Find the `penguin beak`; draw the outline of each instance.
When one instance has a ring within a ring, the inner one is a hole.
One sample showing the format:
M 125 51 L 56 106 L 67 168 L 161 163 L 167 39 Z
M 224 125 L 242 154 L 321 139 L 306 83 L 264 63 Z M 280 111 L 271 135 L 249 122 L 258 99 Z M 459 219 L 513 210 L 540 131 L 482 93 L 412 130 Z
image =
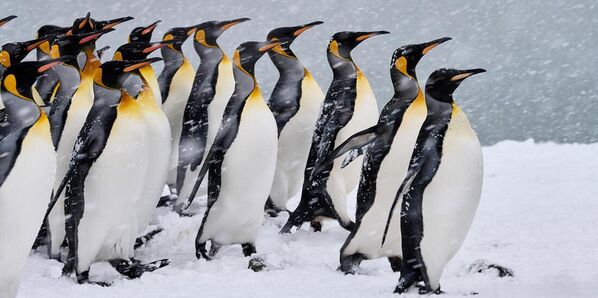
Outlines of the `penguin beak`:
M 62 62 L 73 58 L 73 56 L 65 56 L 59 58 L 45 61 L 42 66 L 38 67 L 37 72 L 39 73 L 43 73 L 56 65 L 62 63 Z
M 124 17 L 111 20 L 103 22 L 104 23 L 106 23 L 102 29 L 108 29 L 127 21 L 134 19 L 133 17 L 129 16 L 125 17 Z
M 91 24 L 90 19 L 90 12 L 88 12 L 84 20 L 79 24 L 78 28 L 81 29 L 89 22 L 90 22 L 91 27 L 93 28 L 93 24 Z
M 153 31 L 161 21 L 162 20 L 157 20 L 157 21 L 144 28 L 141 33 L 142 35 L 146 35 L 152 33 Z
M 325 22 L 320 21 L 316 21 L 314 22 L 301 26 L 301 28 L 292 33 L 294 37 L 300 36 L 299 35 L 317 25 L 323 24 Z
M 244 22 L 252 20 L 249 18 L 238 18 L 240 19 L 236 19 L 223 22 L 226 23 L 222 26 L 221 27 L 222 30 L 225 31 L 238 24 Z
M 17 16 L 13 15 L 6 17 L 2 19 L 0 19 L 0 27 L 4 25 L 10 21 L 11 20 L 17 18 Z
M 104 34 L 116 30 L 112 28 L 107 28 L 109 29 L 102 29 L 102 30 L 91 33 L 85 37 L 79 40 L 79 44 L 82 45 L 93 40 L 98 38 Z
M 27 45 L 26 49 L 28 52 L 33 50 L 34 49 L 35 49 L 41 45 L 48 40 L 45 38 L 43 39 L 38 39 L 26 42 Z
M 151 46 L 142 50 L 142 53 L 147 54 L 151 53 L 156 50 L 174 43 L 175 42 L 171 40 L 169 41 L 164 41 L 155 43 Z
M 131 72 L 138 69 L 151 64 L 152 63 L 159 61 L 162 61 L 162 59 L 157 57 L 155 58 L 153 58 L 142 60 L 139 61 L 124 68 L 123 72 Z
M 424 44 L 424 48 L 422 51 L 422 55 L 426 55 L 426 54 L 437 46 L 443 43 L 452 39 L 453 38 L 448 37 L 444 37 Z
M 460 71 L 458 75 L 453 76 L 450 80 L 454 82 L 458 82 L 462 81 L 467 78 L 473 75 L 481 73 L 486 72 L 486 70 L 479 68 L 477 69 L 472 69 L 464 70 Z
M 265 45 L 262 46 L 257 50 L 261 52 L 266 52 L 275 47 L 281 44 L 281 42 L 266 42 Z
M 186 33 L 187 37 L 188 37 L 192 35 L 196 32 L 197 28 L 197 26 L 193 26 L 191 27 L 187 27 L 187 31 Z
M 355 39 L 357 42 L 361 42 L 369 38 L 380 35 L 386 34 L 390 34 L 390 32 L 386 31 L 371 31 L 373 32 L 368 32 L 364 34 L 359 36 Z

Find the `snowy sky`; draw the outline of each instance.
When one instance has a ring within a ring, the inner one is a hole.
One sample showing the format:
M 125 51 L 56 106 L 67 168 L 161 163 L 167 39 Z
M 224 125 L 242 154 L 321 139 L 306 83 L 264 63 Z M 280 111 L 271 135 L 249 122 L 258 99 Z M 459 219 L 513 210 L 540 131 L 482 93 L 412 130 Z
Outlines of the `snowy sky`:
M 430 72 L 439 67 L 481 67 L 490 71 L 464 83 L 455 97 L 469 116 L 484 144 L 491 144 L 504 139 L 529 139 L 568 142 L 598 142 L 598 92 L 597 49 L 598 7 L 594 0 L 528 0 L 524 1 L 500 0 L 386 1 L 382 0 L 306 1 L 267 1 L 263 0 L 245 1 L 221 0 L 215 1 L 179 0 L 162 1 L 82 0 L 71 1 L 5 0 L 0 3 L 0 11 L 5 15 L 14 14 L 20 16 L 0 30 L 0 42 L 30 39 L 41 24 L 67 25 L 88 11 L 97 19 L 113 18 L 128 15 L 134 16 L 135 20 L 120 26 L 118 30 L 101 39 L 98 46 L 111 45 L 115 48 L 125 41 L 130 28 L 160 19 L 164 21 L 157 29 L 155 37 L 159 38 L 168 27 L 185 26 L 210 20 L 250 17 L 254 21 L 239 25 L 222 36 L 221 44 L 229 54 L 242 41 L 264 39 L 268 31 L 274 27 L 296 25 L 321 19 L 325 24 L 308 31 L 295 42 L 293 49 L 325 90 L 332 76 L 325 58 L 325 47 L 332 33 L 343 30 L 388 30 L 393 34 L 372 38 L 353 51 L 354 59 L 369 79 L 380 104 L 384 104 L 392 94 L 388 70 L 391 54 L 400 45 L 426 41 L 447 35 L 455 39 L 431 52 L 420 64 L 417 77 L 423 83 Z M 267 97 L 278 75 L 267 57 L 258 63 L 257 74 Z M 186 53 L 196 65 L 198 60 L 190 42 L 186 42 Z

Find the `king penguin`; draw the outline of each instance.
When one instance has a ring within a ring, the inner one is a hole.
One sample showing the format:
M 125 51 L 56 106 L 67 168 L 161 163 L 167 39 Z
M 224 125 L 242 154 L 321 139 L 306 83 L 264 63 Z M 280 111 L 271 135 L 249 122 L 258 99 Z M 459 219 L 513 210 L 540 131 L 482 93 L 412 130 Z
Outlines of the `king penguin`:
M 225 31 L 238 24 L 251 20 L 247 18 L 241 18 L 227 21 L 212 21 L 203 23 L 197 26 L 194 41 L 194 47 L 200 58 L 200 63 L 193 83 L 193 87 L 184 111 L 181 134 L 179 138 L 177 152 L 172 152 L 178 161 L 177 167 L 176 186 L 178 193 L 178 198 L 174 209 L 181 213 L 182 204 L 189 195 L 200 168 L 206 152 L 211 146 L 221 122 L 225 107 L 234 90 L 235 84 L 232 65 L 229 58 L 219 46 L 217 40 Z
M 423 93 L 417 81 L 416 67 L 421 58 L 438 45 L 451 39 L 442 38 L 430 42 L 408 45 L 398 48 L 393 54 L 390 67 L 390 75 L 395 93 L 382 110 L 377 124 L 350 137 L 327 157 L 319 161 L 312 175 L 316 175 L 331 164 L 334 159 L 352 150 L 363 152 L 364 158 L 357 195 L 356 224 L 341 249 L 340 256 L 340 270 L 346 273 L 353 273 L 353 267 L 358 265 L 364 259 L 374 259 L 387 256 L 394 271 L 400 270 L 401 262 L 401 242 L 399 221 L 393 221 L 391 231 L 392 239 L 388 238 L 383 247 L 379 246 L 386 222 L 385 214 L 390 208 L 398 189 L 406 174 L 411 154 L 415 144 L 419 130 L 426 117 L 427 111 Z M 367 146 L 367 150 L 362 149 Z
M 144 26 L 134 28 L 130 33 L 128 38 L 128 42 L 130 43 L 137 42 L 150 42 L 153 32 L 157 26 L 157 25 L 162 21 L 158 20 L 157 21 L 147 26 L 143 27 Z
M 37 48 L 36 56 L 38 61 L 42 61 L 51 59 L 51 46 L 55 40 L 70 31 L 72 27 L 63 27 L 52 25 L 42 25 L 37 32 L 37 38 L 42 39 L 46 39 L 46 41 Z M 35 85 L 35 89 L 34 96 L 37 96 L 39 101 L 43 102 L 45 105 L 49 105 L 53 96 L 54 91 L 56 90 L 59 78 L 52 68 L 46 72 L 44 76 L 39 77 Z
M 158 82 L 153 67 L 149 64 L 138 69 L 125 81 L 124 88 L 129 94 L 133 94 L 144 118 L 147 132 L 147 147 L 151 161 L 148 166 L 143 188 L 144 192 L 135 207 L 138 211 L 139 229 L 140 234 L 147 228 L 154 210 L 160 198 L 166 182 L 167 171 L 170 159 L 170 146 L 171 134 L 169 122 L 161 108 L 161 100 L 155 97 L 156 92 L 159 96 Z M 143 60 L 154 51 L 170 44 L 173 41 L 152 43 L 146 42 L 134 42 L 123 45 L 116 50 L 113 60 Z M 136 80 L 131 80 L 135 75 L 141 82 L 140 86 L 127 87 L 128 84 L 136 84 Z
M 266 208 L 272 216 L 280 211 L 287 211 L 287 201 L 300 191 L 303 180 L 303 172 L 310 149 L 310 143 L 305 141 L 312 139 L 317 119 L 323 103 L 324 97 L 320 87 L 311 74 L 298 59 L 290 47 L 293 41 L 302 33 L 323 22 L 318 21 L 299 26 L 278 28 L 269 32 L 267 39 L 273 41 L 282 41 L 280 45 L 268 52 L 270 58 L 279 72 L 279 78 L 271 94 L 268 104 L 277 122 L 279 142 L 277 166 L 274 181 Z
M 255 64 L 263 54 L 280 43 L 268 41 L 266 42 L 245 42 L 238 47 L 233 55 L 235 90 L 225 109 L 221 126 L 202 166 L 192 192 L 187 201 L 194 197 L 202 180 L 208 171 L 208 203 L 195 242 L 197 258 L 211 259 L 222 245 L 242 244 L 244 256 L 249 256 L 256 252 L 254 243 L 263 220 L 264 205 L 272 185 L 276 165 L 277 145 L 277 131 L 276 122 L 262 95 L 254 74 Z M 206 241 L 211 241 L 210 255 L 206 250 Z
M 453 93 L 463 80 L 474 74 L 486 72 L 482 69 L 457 70 L 453 69 L 441 69 L 432 73 L 426 82 L 425 99 L 428 112 L 425 120 L 419 132 L 409 165 L 407 174 L 400 187 L 389 211 L 381 244 L 383 247 L 390 234 L 390 221 L 400 220 L 403 262 L 399 281 L 395 293 L 405 293 L 414 283 L 423 282 L 425 286 L 419 292 L 440 292 L 439 280 L 446 264 L 455 254 L 461 246 L 471 225 L 480 199 L 483 175 L 483 163 L 480 143 L 465 114 L 453 100 Z
M 0 297 L 15 297 L 21 278 L 22 271 L 49 202 L 48 195 L 52 187 L 56 163 L 56 158 L 51 139 L 48 118 L 34 101 L 31 90 L 36 78 L 62 60 L 58 59 L 41 62 L 25 62 L 14 64 L 7 69 L 1 83 L 1 91 L 5 106 L 5 112 L 0 124 L 0 266 Z
M 311 173 L 318 158 L 328 155 L 334 148 L 356 132 L 376 124 L 378 117 L 378 109 L 376 99 L 367 79 L 363 73 L 352 60 L 351 51 L 362 42 L 370 37 L 390 33 L 386 31 L 362 32 L 345 32 L 335 33 L 329 43 L 327 51 L 328 62 L 333 72 L 333 79 L 325 98 L 322 110 L 317 121 L 304 173 L 304 178 L 300 202 L 298 206 L 291 214 L 285 226 L 281 229 L 281 233 L 287 233 L 295 226 L 300 227 L 304 221 L 311 221 L 312 225 L 316 231 L 321 229 L 320 218 L 325 217 L 337 219 L 343 228 L 350 230 L 353 226 L 353 222 L 349 218 L 346 206 L 346 197 L 358 184 L 360 172 L 361 157 L 354 163 L 344 168 L 337 163 L 330 169 L 312 177 Z
M 89 268 L 95 261 L 108 261 L 118 272 L 131 278 L 139 277 L 145 272 L 153 271 L 168 264 L 168 260 L 161 260 L 147 264 L 143 264 L 133 258 L 135 240 L 139 229 L 136 208 L 138 198 L 142 195 L 149 159 L 145 119 L 137 102 L 121 87 L 128 77 L 133 71 L 162 59 L 154 58 L 137 61 L 110 61 L 103 64 L 95 74 L 94 83 L 94 104 L 77 138 L 67 174 L 61 181 L 56 196 L 65 190 L 65 205 L 68 254 L 62 273 L 68 275 L 75 270 L 79 284 L 89 282 Z
M 176 177 L 178 158 L 178 152 L 179 140 L 182 131 L 184 111 L 190 94 L 192 89 L 195 73 L 193 67 L 182 51 L 182 46 L 186 39 L 195 32 L 196 26 L 178 27 L 168 30 L 163 37 L 163 41 L 173 41 L 175 42 L 161 49 L 162 57 L 164 61 L 164 67 L 158 78 L 163 104 L 163 109 L 170 123 L 172 139 L 171 144 L 171 157 L 167 183 L 175 194 L 174 186 L 176 183 Z
M 60 57 L 64 55 L 78 55 L 82 50 L 86 56 L 86 62 L 83 69 L 80 69 L 78 63 L 64 63 L 54 69 L 61 81 L 57 90 L 55 99 L 51 102 L 49 115 L 52 134 L 52 138 L 57 154 L 57 166 L 55 184 L 55 189 L 66 173 L 78 133 L 82 128 L 88 113 L 93 103 L 93 78 L 100 64 L 99 60 L 93 55 L 94 41 L 102 35 L 115 29 L 106 29 L 95 32 L 68 35 L 56 41 L 51 50 L 52 57 Z M 47 225 L 48 233 L 48 251 L 51 258 L 60 259 L 60 247 L 65 237 L 64 196 L 60 196 L 57 201 L 53 201 L 48 211 Z

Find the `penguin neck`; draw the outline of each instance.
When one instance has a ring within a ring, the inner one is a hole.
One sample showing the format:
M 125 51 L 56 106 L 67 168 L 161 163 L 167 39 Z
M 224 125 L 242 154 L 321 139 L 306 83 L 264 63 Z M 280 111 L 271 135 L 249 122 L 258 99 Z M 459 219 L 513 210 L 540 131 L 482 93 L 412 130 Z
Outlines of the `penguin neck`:
M 445 90 L 436 90 L 436 88 L 426 86 L 425 97 L 426 104 L 428 112 L 428 118 L 438 119 L 441 118 L 447 118 L 449 122 L 454 106 L 456 106 L 453 99 L 452 92 L 445 92 Z
M 393 84 L 394 92 L 393 99 L 399 99 L 406 100 L 410 102 L 414 100 L 417 95 L 419 91 L 419 85 L 417 79 L 413 76 L 403 73 L 400 71 L 393 68 L 391 71 L 391 80 Z
M 180 68 L 183 63 L 185 58 L 182 52 L 173 49 L 169 47 L 163 47 L 161 50 L 162 56 L 164 60 L 164 67 L 165 71 L 167 69 L 171 70 Z
M 272 51 L 268 52 L 268 53 L 273 63 L 279 72 L 280 76 L 279 81 L 284 81 L 295 82 L 300 81 L 304 78 L 305 74 L 305 69 L 303 65 L 294 55 L 290 56 L 286 56 Z M 292 52 L 289 48 L 285 53 Z
M 2 65 L 0 65 L 0 80 L 1 80 L 3 76 L 5 71 L 6 71 L 7 68 Z
M 89 47 L 84 50 L 85 60 L 85 62 L 82 68 L 81 73 L 81 78 L 82 80 L 86 78 L 93 79 L 95 73 L 101 64 L 101 63 L 94 54 L 94 49 L 93 47 Z
M 64 91 L 69 90 L 73 92 L 77 89 L 80 84 L 81 78 L 81 73 L 77 66 L 65 63 L 61 63 L 54 66 L 54 70 L 58 77 L 60 82 L 60 89 Z
M 17 96 L 3 89 L 2 92 L 2 100 L 5 107 L 6 120 L 13 128 L 27 128 L 34 125 L 41 115 L 41 111 L 35 102 L 31 99 L 25 99 Z
M 94 95 L 94 99 L 93 108 L 114 108 L 120 103 L 121 95 L 121 90 L 107 87 L 99 85 L 95 81 L 93 85 Z
M 233 70 L 234 77 L 235 81 L 235 87 L 233 97 L 247 99 L 253 91 L 258 86 L 254 75 L 243 70 L 242 70 L 235 66 Z
M 214 70 L 218 65 L 225 55 L 221 48 L 218 45 L 214 46 L 207 46 L 203 45 L 198 42 L 194 42 L 194 47 L 199 57 L 201 62 L 198 68 L 199 71 L 205 71 Z
M 343 80 L 356 79 L 357 77 L 358 68 L 351 59 L 340 58 L 333 54 L 328 51 L 328 61 L 331 68 L 333 72 L 333 82 Z

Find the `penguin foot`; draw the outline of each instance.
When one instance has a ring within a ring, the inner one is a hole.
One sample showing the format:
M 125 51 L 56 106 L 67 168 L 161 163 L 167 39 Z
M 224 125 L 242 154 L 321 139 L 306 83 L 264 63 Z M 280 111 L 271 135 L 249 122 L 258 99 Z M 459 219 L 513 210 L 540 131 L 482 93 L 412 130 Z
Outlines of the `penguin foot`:
M 514 273 L 511 269 L 504 267 L 500 265 L 488 263 L 488 261 L 486 260 L 476 260 L 469 268 L 469 272 L 482 273 L 488 272 L 491 270 L 496 272 L 498 277 L 500 278 L 509 277 L 514 277 Z
M 156 207 L 167 207 L 172 206 L 175 201 L 176 201 L 176 197 L 173 195 L 166 195 L 161 197 Z
M 242 246 L 243 253 L 245 257 L 248 257 L 257 252 L 256 251 L 255 245 L 254 245 L 251 243 L 243 243 Z
M 211 244 L 210 249 L 208 254 L 210 258 L 213 258 L 218 252 L 222 246 L 222 245 L 213 241 L 211 241 Z
M 348 231 L 352 231 L 354 228 L 355 227 L 355 223 L 353 221 L 349 221 L 345 223 L 341 221 L 339 221 L 340 226 L 346 230 Z
M 213 259 L 208 255 L 206 248 L 206 243 L 204 242 L 202 243 L 196 243 L 196 250 L 195 254 L 197 259 L 199 260 L 202 258 L 206 259 L 206 261 L 209 261 Z
M 340 262 L 341 264 L 337 270 L 341 271 L 342 272 L 346 275 L 354 275 L 355 273 L 355 267 L 359 266 L 359 265 L 365 258 L 364 254 L 356 253 L 355 254 L 349 255 L 342 255 L 341 253 Z
M 310 222 L 310 226 L 313 230 L 315 232 L 321 232 L 322 228 L 322 223 L 319 221 L 314 220 Z
M 145 235 L 136 239 L 134 247 L 134 249 L 136 249 L 142 246 L 148 242 L 149 241 L 153 239 L 153 237 L 163 231 L 163 228 L 159 227 L 149 232 Z
M 393 272 L 400 272 L 402 267 L 402 261 L 401 257 L 397 256 L 390 256 L 392 257 L 388 257 L 388 261 L 389 261 L 391 268 Z
M 289 212 L 286 210 L 284 210 L 279 208 L 275 206 L 270 197 L 269 197 L 265 204 L 265 209 L 264 207 L 265 212 L 268 216 L 273 218 L 278 217 L 281 212 L 285 211 Z
M 437 295 L 444 294 L 444 292 L 439 288 L 435 290 L 433 290 L 426 286 L 422 284 L 415 284 L 414 287 L 418 288 L 418 294 L 423 295 L 432 294 Z
M 164 259 L 151 262 L 143 265 L 140 261 L 134 259 L 128 260 L 120 259 L 116 259 L 109 261 L 112 266 L 121 274 L 126 276 L 132 279 L 141 277 L 144 273 L 148 272 L 152 272 L 156 270 L 166 266 L 170 264 L 170 261 L 168 259 Z
M 258 257 L 253 257 L 255 258 L 250 259 L 248 265 L 248 269 L 250 269 L 255 272 L 259 272 L 262 271 L 267 268 L 267 267 L 264 260 L 262 258 Z
M 106 282 L 89 281 L 89 271 L 83 271 L 85 272 L 78 273 L 77 276 L 77 282 L 80 284 L 88 284 L 95 285 L 103 287 L 108 287 L 112 285 L 112 283 Z
M 418 274 L 414 272 L 410 273 L 400 277 L 398 284 L 395 288 L 394 293 L 401 294 L 405 293 L 406 292 L 413 286 L 418 282 Z M 426 290 L 431 291 L 429 288 Z M 421 293 L 421 289 L 420 287 L 420 291 Z

